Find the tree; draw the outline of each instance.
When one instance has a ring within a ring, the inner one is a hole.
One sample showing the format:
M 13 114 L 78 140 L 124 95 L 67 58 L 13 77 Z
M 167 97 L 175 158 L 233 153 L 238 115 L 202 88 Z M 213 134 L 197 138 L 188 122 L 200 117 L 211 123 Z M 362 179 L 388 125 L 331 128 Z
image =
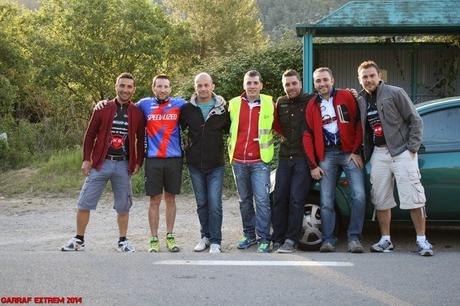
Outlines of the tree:
M 19 101 L 25 96 L 26 88 L 28 87 L 30 66 L 24 55 L 20 46 L 17 42 L 20 35 L 17 33 L 18 17 L 22 12 L 19 6 L 6 2 L 0 4 L 0 118 L 7 116 L 13 116 L 20 115 Z
M 188 33 L 180 26 L 173 26 L 168 20 L 160 7 L 145 0 L 51 0 L 45 2 L 36 13 L 27 14 L 24 18 L 32 20 L 29 30 L 30 44 L 32 48 L 34 65 L 38 66 L 40 71 L 37 79 L 48 87 L 61 87 L 67 90 L 75 101 L 87 103 L 113 96 L 114 79 L 119 73 L 126 71 L 134 73 L 140 94 L 150 94 L 149 86 L 153 75 L 171 68 L 170 58 L 185 57 L 185 47 L 189 41 Z
M 223 96 L 227 100 L 239 95 L 243 90 L 243 76 L 248 70 L 255 69 L 261 73 L 263 81 L 263 93 L 271 95 L 276 99 L 279 96 L 284 94 L 282 89 L 281 78 L 283 72 L 288 69 L 296 69 L 302 76 L 302 44 L 298 41 L 291 41 L 285 44 L 279 43 L 275 44 L 263 50 L 257 50 L 250 52 L 237 52 L 230 56 L 226 57 L 214 58 L 206 60 L 200 65 L 189 71 L 189 74 L 184 76 L 184 82 L 180 83 L 179 93 L 184 96 L 190 96 L 193 91 L 193 80 L 194 74 L 202 71 L 206 71 L 211 74 L 216 85 L 216 93 Z
M 0 0 L 0 131 L 5 131 L 9 134 L 9 147 L 0 153 L 5 160 L 0 162 L 0 167 L 14 167 L 21 166 L 39 158 L 45 158 L 54 150 L 65 149 L 79 145 L 94 101 L 114 97 L 114 82 L 117 75 L 125 71 L 133 73 L 137 83 L 137 97 L 151 94 L 150 86 L 153 75 L 166 71 L 171 72 L 186 70 L 183 65 L 189 63 L 188 48 L 191 43 L 191 37 L 186 26 L 180 23 L 172 24 L 161 7 L 149 0 L 46 0 L 37 11 L 24 10 Z
M 263 28 L 262 24 L 258 18 L 259 14 L 255 0 L 242 1 L 238 0 L 190 0 L 186 1 L 178 0 L 164 0 L 164 4 L 172 13 L 176 20 L 185 20 L 189 25 L 194 43 L 195 43 L 193 48 L 200 59 L 204 59 L 211 56 L 222 55 L 228 55 L 237 51 L 262 49 L 267 45 L 267 40 L 263 33 Z

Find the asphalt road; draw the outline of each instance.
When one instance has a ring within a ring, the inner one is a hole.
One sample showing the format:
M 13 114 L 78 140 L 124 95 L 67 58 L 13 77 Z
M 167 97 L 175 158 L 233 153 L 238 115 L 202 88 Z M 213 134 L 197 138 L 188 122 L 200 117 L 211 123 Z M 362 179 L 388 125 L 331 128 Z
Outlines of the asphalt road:
M 70 194 L 67 198 L 51 196 L 47 197 L 0 198 L 0 304 L 35 304 L 80 303 L 87 305 L 453 305 L 460 305 L 460 227 L 428 227 L 428 237 L 435 247 L 435 256 L 428 259 L 415 254 L 415 236 L 411 225 L 393 225 L 392 238 L 396 251 L 390 254 L 350 254 L 346 252 L 346 239 L 343 233 L 339 236 L 338 252 L 329 254 L 299 251 L 293 254 L 257 254 L 254 247 L 243 252 L 234 247 L 241 233 L 241 222 L 236 198 L 229 198 L 224 200 L 223 247 L 224 253 L 213 256 L 207 253 L 193 253 L 193 247 L 200 236 L 193 198 L 185 195 L 178 198 L 178 213 L 175 232 L 183 251 L 176 254 L 167 253 L 151 254 L 147 252 L 148 231 L 145 198 L 137 199 L 131 211 L 129 237 L 138 250 L 132 254 L 121 254 L 114 249 L 117 233 L 111 197 L 104 198 L 91 218 L 86 237 L 87 248 L 84 252 L 66 253 L 59 251 L 60 246 L 74 234 L 75 196 Z M 375 222 L 364 227 L 363 243 L 366 249 L 380 237 Z M 163 220 L 159 232 L 165 233 Z
M 4 247 L 0 248 L 0 296 L 5 303 L 7 297 L 32 297 L 30 304 L 34 304 L 34 298 L 55 297 L 54 302 L 81 302 L 86 305 L 460 305 L 459 229 L 452 228 L 448 230 L 431 230 L 433 236 L 441 235 L 446 242 L 437 243 L 435 257 L 422 257 L 413 252 L 409 242 L 413 232 L 408 229 L 400 229 L 398 237 L 403 243 L 392 254 L 349 254 L 344 252 L 345 244 L 341 244 L 337 253 L 323 254 L 315 252 L 297 252 L 293 254 L 256 254 L 255 247 L 244 251 L 234 249 L 213 257 L 207 253 L 194 253 L 189 250 L 174 254 L 165 253 L 151 254 L 144 252 L 122 254 L 110 249 L 94 249 L 76 253 L 64 253 L 57 251 L 9 251 Z

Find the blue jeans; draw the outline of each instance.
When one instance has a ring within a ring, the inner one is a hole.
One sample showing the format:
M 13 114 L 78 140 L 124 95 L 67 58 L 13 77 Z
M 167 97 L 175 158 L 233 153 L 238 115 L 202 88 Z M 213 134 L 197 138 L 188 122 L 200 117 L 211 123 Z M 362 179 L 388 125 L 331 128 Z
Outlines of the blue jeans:
M 208 171 L 204 171 L 190 165 L 188 167 L 197 204 L 197 212 L 201 228 L 201 238 L 205 237 L 209 238 L 210 242 L 214 244 L 221 244 L 222 236 L 222 230 L 221 232 L 223 215 L 222 208 L 222 191 L 224 172 L 224 167 L 222 166 L 211 169 Z
M 305 159 L 279 159 L 278 166 L 276 172 L 276 180 L 274 192 L 274 197 L 272 211 L 272 220 L 273 228 L 272 241 L 282 243 L 286 240 L 284 239 L 289 239 L 297 243 L 300 238 L 302 227 L 304 212 L 304 207 L 309 190 L 311 182 L 309 167 Z
M 365 197 L 363 171 L 357 167 L 353 161 L 348 161 L 350 154 L 341 152 L 338 148 L 326 148 L 324 161 L 320 161 L 319 165 L 325 173 L 320 181 L 321 215 L 323 241 L 335 245 L 336 241 L 334 234 L 336 215 L 334 210 L 336 186 L 340 167 L 341 167 L 350 183 L 352 202 L 350 219 L 347 233 L 348 241 L 359 240 L 362 232 L 365 212 Z
M 270 239 L 270 219 L 271 213 L 269 196 L 270 182 L 270 165 L 262 162 L 247 164 L 234 162 L 232 166 L 239 197 L 240 210 L 242 219 L 244 236 L 251 239 L 256 239 L 256 232 L 261 242 L 269 243 Z M 253 202 L 255 200 L 255 210 Z

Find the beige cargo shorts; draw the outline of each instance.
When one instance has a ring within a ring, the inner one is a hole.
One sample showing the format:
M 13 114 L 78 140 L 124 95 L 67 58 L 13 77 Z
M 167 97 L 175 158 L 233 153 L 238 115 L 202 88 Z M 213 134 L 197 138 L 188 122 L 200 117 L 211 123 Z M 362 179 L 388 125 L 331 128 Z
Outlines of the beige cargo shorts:
M 393 208 L 397 205 L 394 196 L 394 184 L 396 180 L 400 206 L 401 209 L 414 209 L 424 207 L 426 201 L 425 192 L 420 180 L 421 177 L 418 165 L 418 158 L 417 153 L 413 153 L 407 150 L 397 156 L 393 157 L 390 154 L 387 147 L 375 147 L 371 159 L 371 171 L 370 180 L 372 185 L 371 190 L 371 200 L 374 205 L 376 210 L 385 210 Z

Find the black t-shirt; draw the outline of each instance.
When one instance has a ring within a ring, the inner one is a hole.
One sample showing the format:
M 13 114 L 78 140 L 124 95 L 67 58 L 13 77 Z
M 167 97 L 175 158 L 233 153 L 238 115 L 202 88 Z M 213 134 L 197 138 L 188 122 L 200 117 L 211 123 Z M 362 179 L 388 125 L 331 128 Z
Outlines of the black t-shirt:
M 109 155 L 116 155 L 121 156 L 123 155 L 128 156 L 129 149 L 128 136 L 128 116 L 127 112 L 128 106 L 127 104 L 121 104 L 116 101 L 117 107 L 117 111 L 114 117 L 111 131 L 110 142 L 110 146 L 108 152 Z
M 366 94 L 367 108 L 367 122 L 370 140 L 374 145 L 378 146 L 382 146 L 386 144 L 383 128 L 379 117 L 377 109 L 376 100 L 377 93 L 376 91 L 372 94 Z

